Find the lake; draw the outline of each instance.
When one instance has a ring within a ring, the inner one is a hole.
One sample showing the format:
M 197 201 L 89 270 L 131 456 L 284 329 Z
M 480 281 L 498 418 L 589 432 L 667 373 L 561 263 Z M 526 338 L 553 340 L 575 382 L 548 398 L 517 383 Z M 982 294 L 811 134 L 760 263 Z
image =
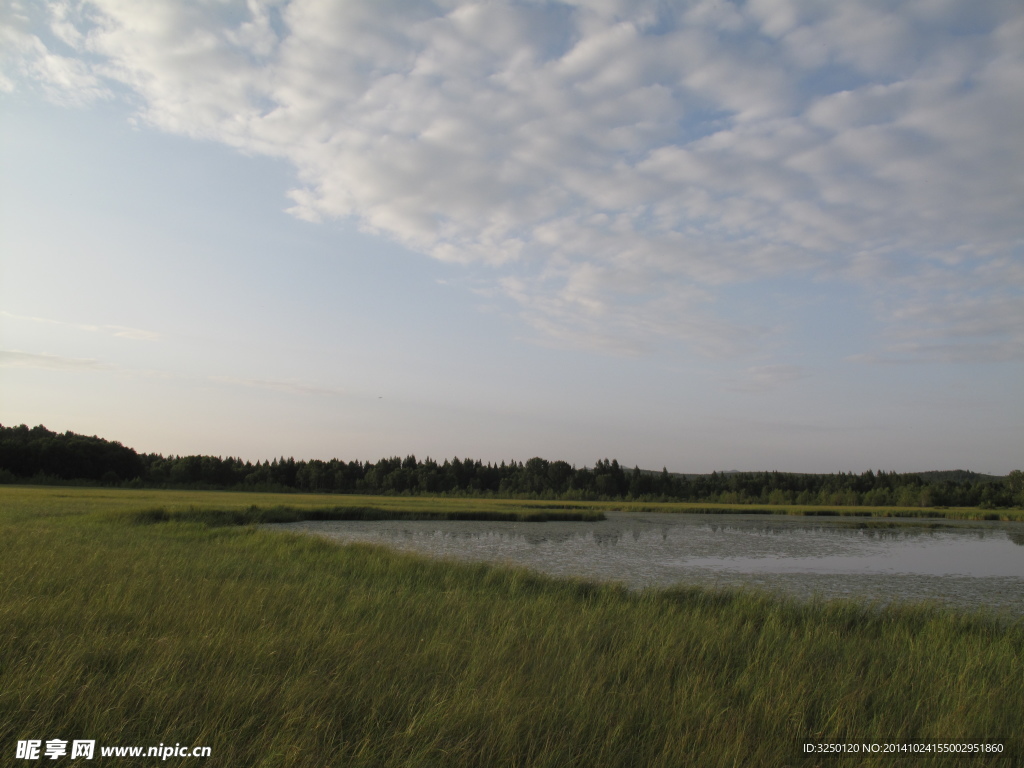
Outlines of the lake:
M 606 521 L 529 523 L 473 521 L 370 521 L 306 522 L 268 526 L 277 529 L 306 532 L 346 542 L 367 542 L 430 556 L 522 566 L 554 576 L 582 578 L 622 583 L 632 588 L 664 587 L 682 584 L 723 587 L 754 587 L 799 597 L 851 597 L 881 603 L 895 601 L 932 601 L 963 608 L 987 607 L 1024 615 L 1024 523 L 831 518 L 826 520 L 801 517 L 753 515 L 699 515 L 610 512 Z

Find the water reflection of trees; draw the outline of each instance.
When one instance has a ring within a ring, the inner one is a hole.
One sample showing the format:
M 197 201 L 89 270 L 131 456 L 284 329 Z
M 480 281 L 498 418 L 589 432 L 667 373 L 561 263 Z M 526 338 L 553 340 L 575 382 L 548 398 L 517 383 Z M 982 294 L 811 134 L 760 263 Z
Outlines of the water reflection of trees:
M 573 524 L 569 527 L 547 524 L 511 524 L 507 527 L 486 529 L 476 527 L 462 528 L 455 525 L 431 526 L 432 530 L 413 525 L 403 525 L 376 530 L 376 535 L 389 541 L 441 538 L 451 541 L 517 540 L 535 546 L 541 545 L 558 546 L 582 539 L 588 540 L 597 547 L 612 547 L 626 544 L 639 545 L 678 538 L 682 541 L 690 538 L 689 525 L 669 525 L 630 521 L 623 525 L 604 523 L 593 525 Z M 993 531 L 954 525 L 929 523 L 913 524 L 890 522 L 852 522 L 768 521 L 755 523 L 737 521 L 718 520 L 699 524 L 700 528 L 717 536 L 761 536 L 778 541 L 792 537 L 795 544 L 805 536 L 826 536 L 837 545 L 852 536 L 880 543 L 895 543 L 934 537 L 938 534 L 954 533 L 978 540 L 991 536 Z M 1024 532 L 1007 532 L 1007 536 L 1015 545 L 1024 546 Z
M 885 533 L 900 534 L 905 532 L 922 533 L 932 532 L 922 527 L 917 529 L 892 524 L 877 526 L 836 523 L 816 524 L 795 521 L 791 523 L 773 524 L 747 524 L 709 523 L 706 528 L 715 534 L 750 534 L 775 537 L 784 537 L 811 533 L 818 534 L 856 534 L 870 532 L 871 536 L 877 533 Z
M 745 534 L 781 539 L 810 535 L 829 537 L 838 542 L 848 537 L 866 538 L 877 543 L 897 543 L 912 540 L 934 539 L 939 536 L 953 534 L 978 540 L 982 540 L 993 535 L 993 531 L 985 528 L 948 523 L 924 522 L 853 521 L 841 520 L 826 522 L 815 522 L 803 520 L 794 520 L 782 522 L 771 521 L 762 523 L 719 521 L 703 523 L 703 529 L 717 535 Z M 1017 544 L 1024 546 L 1024 534 L 1009 534 Z

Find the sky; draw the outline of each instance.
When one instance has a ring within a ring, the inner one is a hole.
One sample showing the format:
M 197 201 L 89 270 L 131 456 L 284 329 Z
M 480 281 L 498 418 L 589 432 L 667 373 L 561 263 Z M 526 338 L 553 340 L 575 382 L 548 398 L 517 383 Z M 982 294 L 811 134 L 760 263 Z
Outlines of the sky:
M 1019 0 L 706 0 L 428 1 L 232 0 L 9 0 L 0 7 L 0 421 L 103 436 L 149 453 L 365 460 L 401 455 L 521 461 L 536 456 L 587 466 L 604 457 L 648 469 L 832 471 L 966 469 L 1000 475 L 1024 465 L 1024 9 Z

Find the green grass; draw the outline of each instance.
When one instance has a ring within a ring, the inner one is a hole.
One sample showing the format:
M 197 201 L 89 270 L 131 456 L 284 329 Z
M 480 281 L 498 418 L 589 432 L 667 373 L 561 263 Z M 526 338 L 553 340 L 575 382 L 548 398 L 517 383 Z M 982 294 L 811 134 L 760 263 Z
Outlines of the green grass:
M 138 524 L 153 524 L 167 522 L 196 522 L 211 526 L 289 523 L 310 520 L 320 521 L 395 520 L 463 520 L 527 522 L 570 521 L 599 521 L 605 519 L 605 514 L 595 511 L 569 512 L 552 512 L 532 510 L 514 511 L 430 510 L 407 510 L 357 506 L 337 506 L 321 508 L 300 508 L 288 506 L 261 507 L 253 505 L 243 509 L 230 508 L 226 509 L 195 507 L 168 511 L 165 507 L 148 508 L 134 512 L 108 512 L 107 519 L 122 522 L 126 520 Z
M 752 593 L 686 589 L 637 593 L 613 586 L 549 579 L 519 570 L 431 561 L 367 546 L 339 546 L 319 539 L 243 526 L 210 526 L 209 520 L 138 525 L 137 514 L 158 506 L 170 511 L 270 508 L 273 500 L 234 494 L 151 495 L 157 493 L 60 489 L 48 495 L 0 488 L 0 751 L 11 765 L 17 739 L 89 738 L 106 745 L 190 744 L 212 747 L 208 760 L 171 759 L 174 765 L 241 766 L 769 766 L 829 764 L 799 758 L 800 741 L 1003 740 L 1011 753 L 1024 756 L 1024 626 L 1004 618 L 916 607 L 880 608 L 849 603 L 795 603 Z M 1006 765 L 1005 759 L 835 759 L 835 765 Z M 316 510 L 301 497 L 287 495 L 289 507 Z M 151 765 L 154 760 L 137 759 L 124 765 Z
M 242 510 L 255 506 L 261 508 L 325 509 L 340 506 L 432 515 L 460 513 L 480 514 L 485 512 L 523 514 L 539 511 L 597 513 L 615 510 L 629 511 L 704 514 L 750 514 L 812 516 L 1024 521 L 1024 509 L 989 510 L 973 507 L 896 507 L 721 504 L 669 502 L 663 503 L 635 502 L 571 502 L 455 497 L 344 495 L 218 491 L 145 490 L 0 485 L 0 497 L 9 513 L 33 516 L 46 515 L 77 515 L 99 510 L 109 511 L 160 508 L 172 513 L 194 510 Z

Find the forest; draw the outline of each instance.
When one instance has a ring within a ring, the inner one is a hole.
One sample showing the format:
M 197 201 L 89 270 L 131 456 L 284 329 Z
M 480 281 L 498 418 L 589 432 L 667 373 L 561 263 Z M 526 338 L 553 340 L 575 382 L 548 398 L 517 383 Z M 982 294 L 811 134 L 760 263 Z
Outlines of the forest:
M 773 471 L 684 474 L 624 467 L 616 460 L 600 459 L 591 467 L 578 468 L 564 461 L 539 458 L 495 464 L 472 459 L 419 460 L 414 456 L 382 458 L 376 461 L 304 460 L 283 457 L 254 463 L 231 457 L 142 454 L 115 441 L 68 432 L 56 433 L 41 426 L 0 426 L 0 483 L 99 485 L 115 487 L 379 494 L 444 495 L 563 500 L 615 500 L 851 506 L 905 506 L 1024 507 L 1024 473 L 1017 469 L 1002 478 L 963 470 L 904 473 L 869 470 L 862 473 L 805 474 Z

